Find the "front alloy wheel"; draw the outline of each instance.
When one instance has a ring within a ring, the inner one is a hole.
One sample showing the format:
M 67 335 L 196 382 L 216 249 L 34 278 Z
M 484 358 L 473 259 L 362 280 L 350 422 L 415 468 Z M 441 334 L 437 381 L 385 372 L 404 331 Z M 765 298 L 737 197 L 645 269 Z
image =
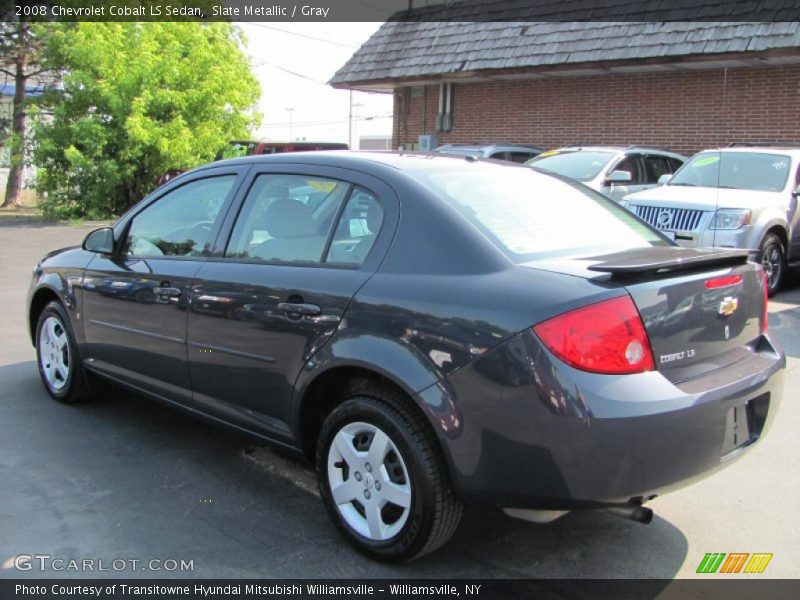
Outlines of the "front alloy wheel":
M 36 348 L 39 373 L 46 390 L 52 397 L 61 402 L 72 403 L 86 399 L 91 395 L 86 374 L 76 347 L 66 312 L 60 302 L 49 302 L 39 316 L 36 331 Z
M 773 234 L 768 234 L 764 239 L 760 248 L 760 261 L 766 275 L 768 290 L 768 295 L 771 296 L 778 290 L 781 284 L 786 265 L 786 261 L 783 247 L 779 238 Z
M 39 362 L 45 385 L 52 391 L 57 393 L 63 390 L 69 381 L 71 360 L 68 334 L 64 325 L 58 317 L 53 314 L 45 318 L 40 329 L 38 345 Z

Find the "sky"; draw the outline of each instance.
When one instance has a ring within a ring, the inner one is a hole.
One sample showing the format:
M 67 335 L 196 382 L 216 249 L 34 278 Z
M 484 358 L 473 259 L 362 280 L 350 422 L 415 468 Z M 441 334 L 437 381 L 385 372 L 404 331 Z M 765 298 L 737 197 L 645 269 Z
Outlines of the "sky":
M 262 86 L 262 95 L 259 107 L 263 115 L 261 127 L 256 131 L 256 138 L 277 140 L 302 139 L 317 141 L 349 142 L 348 121 L 350 106 L 350 92 L 346 90 L 335 90 L 326 83 L 382 23 L 280 23 L 237 23 L 247 37 L 247 51 L 251 59 L 253 69 Z M 392 95 L 352 92 L 354 120 L 354 144 L 360 135 L 391 135 L 392 123 Z

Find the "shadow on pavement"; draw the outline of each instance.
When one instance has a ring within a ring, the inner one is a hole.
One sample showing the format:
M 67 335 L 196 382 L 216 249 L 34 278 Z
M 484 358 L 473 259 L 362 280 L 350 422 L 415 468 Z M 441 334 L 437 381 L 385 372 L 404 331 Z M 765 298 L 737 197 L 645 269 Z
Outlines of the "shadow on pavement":
M 243 456 L 251 440 L 112 387 L 102 399 L 73 407 L 52 401 L 40 385 L 34 361 L 0 367 L 0 499 L 0 511 L 6 532 L 0 538 L 0 566 L 15 554 L 37 552 L 68 558 L 192 559 L 194 572 L 120 572 L 117 577 L 168 577 L 183 576 L 225 578 L 260 577 L 367 578 L 407 577 L 422 578 L 673 578 L 687 557 L 688 543 L 682 532 L 658 516 L 648 527 L 600 512 L 570 514 L 549 525 L 536 525 L 508 518 L 497 511 L 469 509 L 455 537 L 444 548 L 411 564 L 390 565 L 373 562 L 356 553 L 337 535 L 317 496 L 257 467 Z M 0 577 L 56 576 L 91 577 L 98 574 L 21 572 L 0 569 Z
M 778 340 L 787 355 L 796 358 L 800 358 L 800 329 L 800 305 L 796 308 L 782 310 L 779 312 L 771 312 L 769 315 L 769 330 Z
M 770 300 L 769 331 L 776 337 L 789 357 L 800 358 L 800 313 L 800 269 L 787 271 L 785 280 L 781 290 Z

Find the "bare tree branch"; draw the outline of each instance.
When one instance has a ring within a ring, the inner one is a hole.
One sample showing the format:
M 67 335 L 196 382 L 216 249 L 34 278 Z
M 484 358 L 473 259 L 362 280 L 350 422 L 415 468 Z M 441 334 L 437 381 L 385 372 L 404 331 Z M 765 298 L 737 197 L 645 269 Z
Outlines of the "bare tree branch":
M 30 78 L 41 74 L 44 73 L 52 71 L 54 69 L 48 68 L 44 68 L 37 71 L 30 72 L 26 74 L 26 77 Z

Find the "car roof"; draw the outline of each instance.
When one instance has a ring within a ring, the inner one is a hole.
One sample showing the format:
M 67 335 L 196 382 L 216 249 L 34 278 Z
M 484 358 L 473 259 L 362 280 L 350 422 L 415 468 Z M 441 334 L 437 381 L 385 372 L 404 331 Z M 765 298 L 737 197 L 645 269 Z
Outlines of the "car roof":
M 791 144 L 783 145 L 778 144 L 772 145 L 762 145 L 742 145 L 704 149 L 701 153 L 714 152 L 739 153 L 773 153 L 777 151 L 788 154 L 795 157 L 800 157 L 800 147 Z
M 510 143 L 493 143 L 489 144 L 480 145 L 462 144 L 445 144 L 440 146 L 435 149 L 435 152 L 445 151 L 449 149 L 470 150 L 480 151 L 494 149 L 515 149 L 532 150 L 541 151 L 540 147 L 531 145 Z
M 564 152 L 568 151 L 572 152 L 581 151 L 596 151 L 613 152 L 622 154 L 626 153 L 641 152 L 655 153 L 685 160 L 686 157 L 677 152 L 671 150 L 650 145 L 641 145 L 637 144 L 626 146 L 600 145 L 589 144 L 584 145 L 575 145 L 565 146 L 555 149 L 554 152 Z
M 179 177 L 203 170 L 235 165 L 270 164 L 301 164 L 344 168 L 361 171 L 368 166 L 378 170 L 403 171 L 409 168 L 420 169 L 435 169 L 448 165 L 454 167 L 478 161 L 496 165 L 500 168 L 519 168 L 521 164 L 488 159 L 442 153 L 430 153 L 391 151 L 326 150 L 245 156 L 211 162 L 186 172 Z
M 235 140 L 228 141 L 228 145 L 239 144 L 284 144 L 303 145 L 326 144 L 335 144 L 344 146 L 348 145 L 343 142 L 313 140 L 256 140 L 252 139 L 250 140 L 239 139 Z

